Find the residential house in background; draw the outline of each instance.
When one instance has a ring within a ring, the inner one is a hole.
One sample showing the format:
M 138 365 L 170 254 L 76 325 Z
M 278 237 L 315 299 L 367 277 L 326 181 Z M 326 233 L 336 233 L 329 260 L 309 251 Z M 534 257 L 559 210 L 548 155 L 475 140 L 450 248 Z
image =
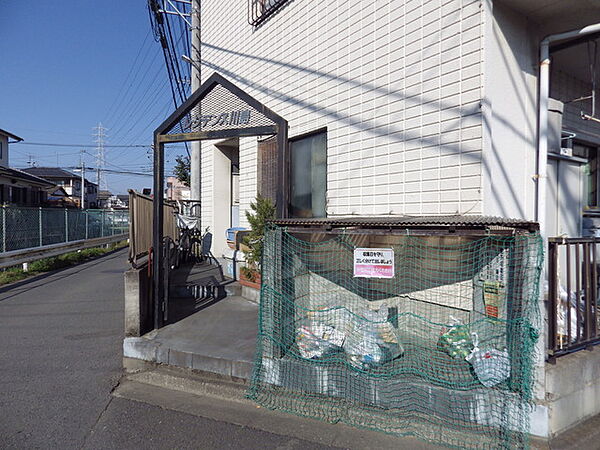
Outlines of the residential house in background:
M 75 202 L 72 197 L 70 197 L 66 191 L 63 186 L 54 186 L 47 190 L 47 198 L 46 203 L 48 206 L 59 207 L 69 207 L 74 208 L 78 207 L 78 203 Z
M 116 195 L 107 190 L 100 190 L 98 194 L 98 208 L 103 209 L 109 209 L 113 210 L 118 209 L 127 209 L 129 202 L 129 195 L 118 194 Z
M 112 195 L 111 191 L 105 190 L 99 190 L 97 194 L 97 207 L 100 209 L 104 209 L 108 208 L 109 200 Z
M 111 195 L 108 200 L 106 204 L 106 208 L 114 210 L 122 209 L 127 209 L 129 204 L 129 195 L 118 194 L 116 195 Z
M 166 193 L 165 198 L 169 200 L 190 200 L 190 187 L 186 186 L 174 176 L 167 176 L 166 179 Z
M 14 143 L 24 140 L 21 138 L 0 128 L 0 204 L 16 205 L 23 206 L 39 206 L 45 203 L 47 196 L 47 189 L 52 188 L 55 184 L 40 177 L 9 167 L 9 143 Z
M 80 176 L 58 167 L 31 167 L 22 170 L 28 174 L 43 178 L 59 186 L 62 186 L 67 193 L 78 206 L 81 207 L 81 193 L 82 185 Z M 91 182 L 85 179 L 84 208 L 97 208 L 97 203 L 98 187 L 96 183 Z

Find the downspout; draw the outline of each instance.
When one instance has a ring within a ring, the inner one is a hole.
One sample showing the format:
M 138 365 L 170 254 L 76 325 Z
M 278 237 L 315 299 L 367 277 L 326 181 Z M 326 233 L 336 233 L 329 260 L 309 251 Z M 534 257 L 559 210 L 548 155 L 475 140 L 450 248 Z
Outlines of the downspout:
M 546 191 L 547 175 L 548 131 L 548 110 L 549 88 L 550 60 L 549 51 L 550 39 L 547 37 L 541 41 L 540 50 L 540 82 L 539 93 L 538 118 L 539 126 L 538 149 L 537 199 L 536 220 L 540 226 L 540 233 L 542 237 L 546 238 Z
M 540 226 L 540 233 L 543 239 L 547 238 L 546 233 L 546 197 L 547 175 L 548 143 L 548 104 L 550 85 L 550 46 L 553 42 L 580 37 L 595 33 L 600 32 L 600 22 L 580 29 L 551 35 L 544 38 L 540 44 L 540 70 L 538 116 L 539 129 L 538 140 L 538 153 L 537 158 L 538 168 L 536 178 L 537 178 L 536 219 Z

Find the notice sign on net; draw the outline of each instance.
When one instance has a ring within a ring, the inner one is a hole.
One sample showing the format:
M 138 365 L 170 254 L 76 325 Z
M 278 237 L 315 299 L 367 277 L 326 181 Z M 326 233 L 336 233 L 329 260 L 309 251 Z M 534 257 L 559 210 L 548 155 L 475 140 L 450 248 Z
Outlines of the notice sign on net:
M 389 248 L 385 249 L 381 248 L 356 248 L 354 251 L 354 277 L 373 278 L 394 278 L 394 250 Z

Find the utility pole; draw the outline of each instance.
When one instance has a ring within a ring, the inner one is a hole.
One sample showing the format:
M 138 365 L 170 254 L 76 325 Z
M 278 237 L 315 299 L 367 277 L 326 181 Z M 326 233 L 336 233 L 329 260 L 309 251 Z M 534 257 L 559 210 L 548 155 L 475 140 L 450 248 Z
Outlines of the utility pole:
M 85 207 L 85 169 L 84 154 L 84 150 L 81 150 L 80 154 L 81 174 L 81 209 L 84 209 Z
M 95 137 L 96 147 L 96 178 L 98 189 L 107 189 L 106 182 L 103 177 L 104 177 L 105 161 L 105 154 L 104 147 L 106 135 L 104 132 L 108 130 L 100 124 L 93 129 L 96 131 L 93 135 Z
M 192 22 L 191 33 L 191 53 L 190 58 L 192 62 L 190 71 L 191 75 L 191 90 L 193 94 L 201 85 L 201 16 L 200 18 L 201 9 L 200 0 L 192 0 L 191 11 L 191 18 Z M 191 146 L 190 171 L 191 200 L 200 201 L 201 191 L 200 186 L 201 172 L 201 145 L 200 141 L 192 141 Z M 192 208 L 199 214 L 199 208 Z M 200 123 L 200 121 L 193 121 L 193 123 Z M 193 130 L 197 132 L 202 130 Z

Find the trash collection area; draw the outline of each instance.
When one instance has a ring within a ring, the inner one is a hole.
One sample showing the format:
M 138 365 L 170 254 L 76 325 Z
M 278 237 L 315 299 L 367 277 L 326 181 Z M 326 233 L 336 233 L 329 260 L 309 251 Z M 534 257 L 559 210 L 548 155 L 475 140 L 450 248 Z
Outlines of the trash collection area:
M 534 352 L 539 326 L 539 280 L 543 257 L 542 242 L 535 223 L 492 217 L 450 217 L 331 219 L 284 219 L 275 221 L 265 234 L 257 352 L 249 396 L 265 407 L 279 409 L 332 422 L 341 422 L 404 436 L 413 435 L 436 444 L 472 448 L 516 448 L 528 445 L 529 416 L 532 399 Z

